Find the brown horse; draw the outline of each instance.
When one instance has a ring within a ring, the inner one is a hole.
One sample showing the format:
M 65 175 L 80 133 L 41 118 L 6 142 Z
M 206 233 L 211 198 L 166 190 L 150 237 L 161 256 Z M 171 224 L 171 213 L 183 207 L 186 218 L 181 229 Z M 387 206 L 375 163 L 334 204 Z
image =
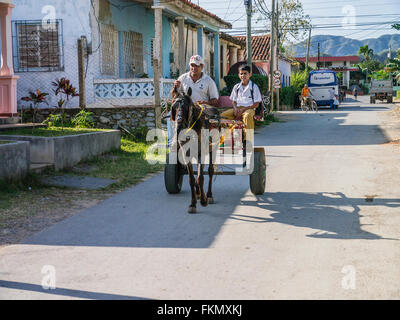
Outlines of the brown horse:
M 197 178 L 195 180 L 192 161 L 194 160 L 189 154 L 189 159 L 182 165 L 186 166 L 191 190 L 191 202 L 188 211 L 190 213 L 197 213 L 196 205 L 199 198 L 202 207 L 214 203 L 212 192 L 212 178 L 214 174 L 215 147 L 209 141 L 209 148 L 208 150 L 210 158 L 208 170 L 209 180 L 208 190 L 206 195 L 203 187 L 204 183 L 204 164 L 200 162 L 201 156 L 201 130 L 208 128 L 207 123 L 208 119 L 218 117 L 218 112 L 216 108 L 194 104 L 191 98 L 192 89 L 190 87 L 187 93 L 182 95 L 174 88 L 172 92 L 171 121 L 174 121 L 175 127 L 174 143 L 176 143 L 177 151 L 183 155 L 183 147 L 187 142 L 178 139 L 180 133 L 184 130 L 187 132 L 193 131 L 198 136 Z

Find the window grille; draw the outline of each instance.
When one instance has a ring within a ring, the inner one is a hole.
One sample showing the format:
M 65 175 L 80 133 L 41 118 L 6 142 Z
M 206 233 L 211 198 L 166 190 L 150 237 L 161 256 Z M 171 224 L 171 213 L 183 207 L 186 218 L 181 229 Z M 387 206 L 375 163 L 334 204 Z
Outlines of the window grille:
M 155 48 L 154 46 L 155 42 L 155 38 L 152 38 L 151 40 L 150 47 L 151 61 L 151 65 L 153 68 L 154 52 Z
M 100 24 L 101 40 L 101 73 L 105 75 L 110 75 L 118 78 L 119 68 L 118 69 L 119 60 L 118 31 L 112 26 L 104 24 Z
M 63 36 L 63 31 L 62 20 L 48 20 L 46 24 L 39 20 L 13 21 L 13 43 L 14 47 L 13 54 L 14 68 L 16 72 L 47 71 L 63 71 L 64 67 Z
M 124 74 L 126 78 L 132 78 L 138 75 L 143 74 L 144 70 L 143 59 L 143 39 L 142 34 L 131 31 L 129 32 L 123 32 L 123 62 Z

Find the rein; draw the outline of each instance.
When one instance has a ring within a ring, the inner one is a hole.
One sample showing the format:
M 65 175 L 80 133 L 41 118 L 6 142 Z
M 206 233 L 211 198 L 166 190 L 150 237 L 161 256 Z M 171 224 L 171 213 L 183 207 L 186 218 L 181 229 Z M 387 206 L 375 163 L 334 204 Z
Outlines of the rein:
M 200 118 L 204 109 L 203 105 L 202 107 L 198 102 L 197 105 L 201 107 L 201 109 L 200 113 L 198 117 L 194 123 L 192 125 L 186 132 L 187 133 L 192 130 L 195 125 Z

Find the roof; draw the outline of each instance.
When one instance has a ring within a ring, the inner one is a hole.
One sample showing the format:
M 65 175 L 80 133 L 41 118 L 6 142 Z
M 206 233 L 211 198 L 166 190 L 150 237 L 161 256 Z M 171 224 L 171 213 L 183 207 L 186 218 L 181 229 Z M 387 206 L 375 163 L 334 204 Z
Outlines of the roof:
M 228 22 L 227 22 L 216 15 L 208 11 L 197 5 L 193 3 L 189 0 L 178 0 L 181 2 L 203 13 L 204 14 L 209 16 L 223 24 L 224 24 L 230 29 L 232 28 L 232 24 Z
M 251 38 L 252 52 L 252 60 L 255 61 L 264 61 L 269 60 L 270 54 L 270 35 L 262 35 L 258 36 L 252 36 Z M 245 36 L 237 36 L 233 37 L 236 38 L 242 41 L 246 42 L 247 37 Z M 247 55 L 246 49 L 243 56 Z
M 319 61 L 322 62 L 333 62 L 342 61 L 359 62 L 359 60 L 360 60 L 358 56 L 331 56 L 327 57 L 325 56 L 321 56 Z M 303 57 L 297 57 L 294 59 L 301 62 L 305 62 L 307 58 Z M 309 57 L 309 62 L 318 62 L 318 57 Z
M 226 33 L 222 32 L 220 34 L 220 38 L 232 43 L 233 43 L 242 47 L 246 47 L 246 42 L 230 35 Z

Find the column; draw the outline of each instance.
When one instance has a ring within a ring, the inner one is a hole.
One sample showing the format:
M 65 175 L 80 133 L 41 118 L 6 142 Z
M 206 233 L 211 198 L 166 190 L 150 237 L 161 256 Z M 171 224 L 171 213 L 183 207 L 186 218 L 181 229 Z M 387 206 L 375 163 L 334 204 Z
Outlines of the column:
M 200 55 L 204 60 L 203 51 L 203 26 L 198 26 L 197 29 L 197 33 L 198 51 L 198 55 Z
M 13 60 L 12 47 L 11 20 L 11 13 L 14 5 L 10 3 L 0 3 L 0 15 L 1 49 L 1 58 L 3 62 L 3 66 L 0 70 L 0 116 L 6 116 L 8 117 L 17 116 L 17 95 L 16 91 L 17 87 L 17 80 L 19 77 L 15 76 L 13 72 L 13 65 L 12 58 Z
M 215 83 L 216 83 L 218 90 L 219 88 L 219 73 L 220 57 L 219 50 L 220 52 L 219 39 L 219 35 L 218 33 L 214 33 L 214 69 Z
M 155 101 L 154 99 L 155 107 L 155 117 L 156 121 L 155 122 L 156 128 L 161 129 L 161 89 L 162 67 L 162 13 L 163 7 L 159 6 L 153 6 L 152 8 L 155 12 L 155 42 L 153 62 L 154 74 L 154 93 Z
M 179 43 L 178 52 L 178 56 L 179 74 L 182 74 L 186 72 L 186 67 L 185 46 L 185 30 L 184 25 L 185 17 L 177 17 L 176 19 L 178 22 L 178 45 Z
M 230 46 L 228 47 L 229 53 L 229 66 L 232 67 L 236 62 L 237 64 L 238 58 L 238 48 L 234 46 Z
M 237 52 L 237 62 L 239 62 L 244 61 L 245 57 L 244 56 L 244 49 L 238 49 Z
M 346 85 L 349 90 L 350 88 L 350 72 L 348 69 L 346 72 Z

